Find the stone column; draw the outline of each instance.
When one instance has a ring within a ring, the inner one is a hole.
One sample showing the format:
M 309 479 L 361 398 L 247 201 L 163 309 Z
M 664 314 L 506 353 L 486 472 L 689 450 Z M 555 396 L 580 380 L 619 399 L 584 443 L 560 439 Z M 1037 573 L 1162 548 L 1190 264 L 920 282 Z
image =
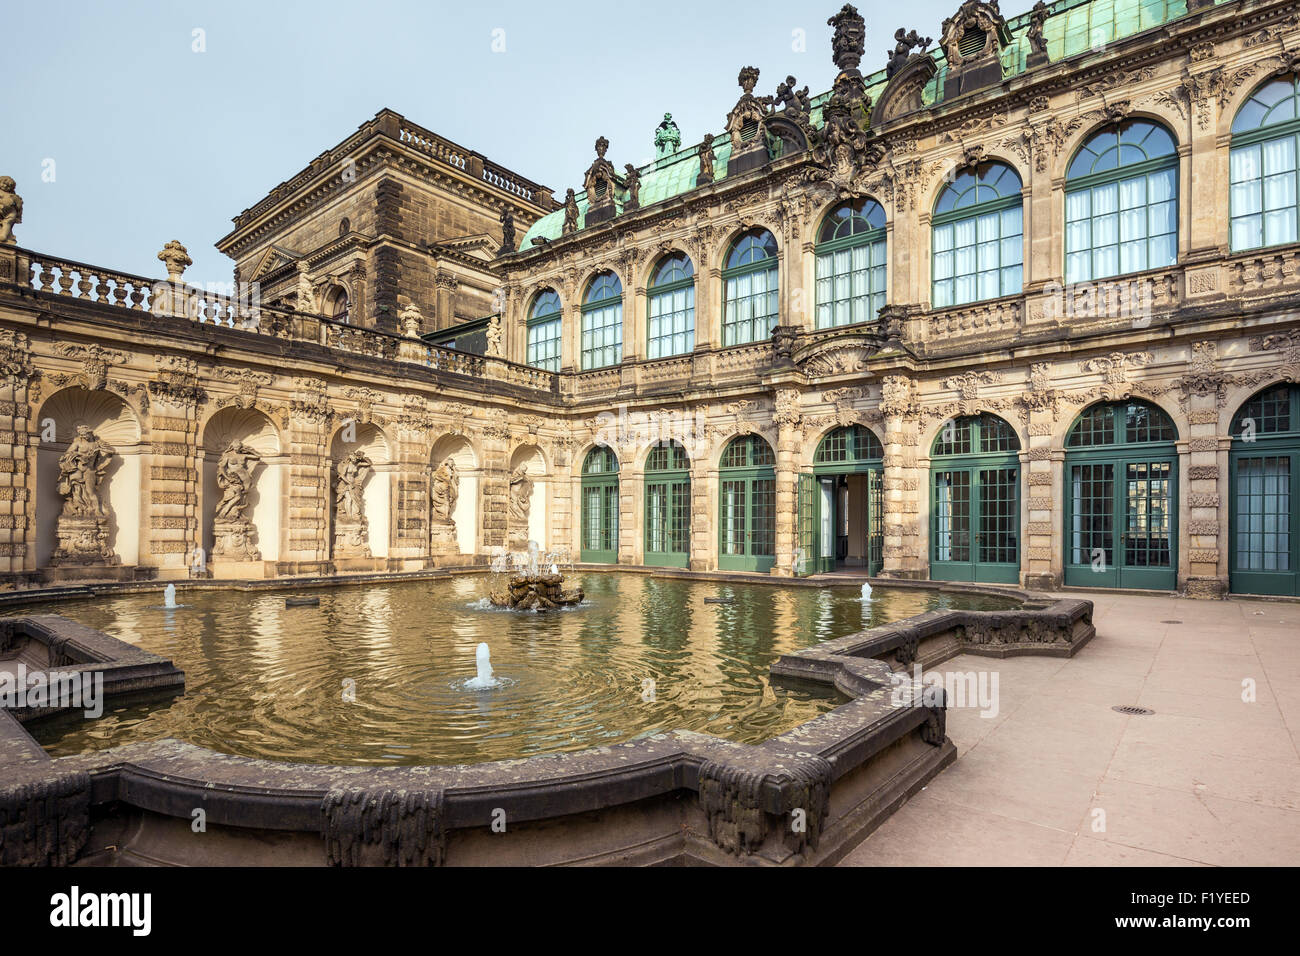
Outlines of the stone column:
M 1219 437 L 1217 433 L 1219 416 L 1215 393 L 1192 393 L 1187 399 L 1188 421 L 1187 455 L 1179 455 L 1178 489 L 1186 487 L 1179 497 L 1186 505 L 1186 515 L 1180 513 L 1177 562 L 1181 578 L 1185 570 L 1185 592 L 1188 597 L 1214 599 L 1225 597 L 1229 587 L 1227 558 L 1228 546 L 1228 510 L 1226 506 L 1228 482 L 1227 470 L 1231 436 Z
M 643 513 L 644 473 L 633 460 L 636 450 L 629 445 L 627 452 L 628 458 L 625 462 L 620 455 L 619 498 L 619 534 L 618 563 L 622 565 L 643 565 L 644 550 L 643 529 Z
M 554 440 L 551 445 L 552 452 L 551 471 L 547 476 L 546 485 L 550 497 L 547 503 L 548 540 L 553 551 L 568 547 L 576 557 L 573 543 L 575 538 L 576 508 L 573 496 L 574 482 L 571 477 L 572 463 L 572 443 L 566 438 Z
M 891 376 L 882 383 L 881 409 L 884 432 L 883 489 L 884 505 L 883 528 L 883 563 L 881 575 L 885 577 L 924 578 L 928 565 L 920 550 L 922 538 L 920 525 L 928 521 L 928 506 L 922 507 L 926 476 L 918 465 L 916 453 L 920 425 L 913 384 L 901 376 Z
M 793 575 L 796 546 L 797 495 L 798 455 L 802 441 L 802 429 L 799 425 L 787 422 L 779 425 L 776 453 L 775 534 L 776 563 L 771 573 L 777 576 L 789 577 Z
M 396 435 L 394 459 L 398 466 L 393 478 L 392 498 L 394 511 L 390 549 L 390 570 L 417 570 L 426 566 L 431 553 L 429 520 L 431 511 L 430 490 L 430 453 L 428 432 L 399 427 Z
M 290 419 L 290 462 L 287 497 L 287 533 L 279 573 L 312 574 L 331 573 L 329 537 L 329 514 L 332 503 L 328 441 L 329 413 L 324 407 L 322 393 L 320 406 L 314 409 L 300 408 Z
M 176 356 L 158 356 L 161 371 L 158 378 L 149 384 L 151 453 L 148 489 L 149 552 L 160 579 L 173 579 L 205 575 L 211 555 L 200 555 L 198 499 L 201 468 L 197 443 L 198 425 L 197 409 L 204 397 L 198 383 L 197 364 L 194 360 Z
M 481 533 L 476 550 L 479 553 L 490 552 L 495 547 L 507 547 L 509 483 L 509 447 L 510 435 L 506 413 L 498 409 L 492 423 L 484 426 L 479 480 L 481 497 L 480 520 Z
M 1054 489 L 1058 488 L 1063 467 L 1063 452 L 1052 450 L 1053 420 L 1050 410 L 1033 408 L 1030 412 L 1028 427 L 1028 447 L 1021 455 L 1021 493 L 1024 504 L 1021 510 L 1022 583 L 1025 587 L 1042 590 L 1052 590 L 1060 587 L 1062 571 L 1061 555 L 1063 543 L 1061 497 Z
M 705 451 L 691 460 L 691 519 L 690 542 L 690 569 L 697 572 L 716 569 L 717 539 L 717 525 L 714 510 L 717 499 L 717 472 L 711 468 L 706 446 Z
M 4 330 L 0 332 L 0 367 L 6 371 L 0 382 L 0 581 L 11 588 L 24 582 L 24 571 L 32 570 L 27 559 L 29 539 L 34 539 L 35 523 L 30 481 L 31 465 L 36 459 L 29 431 L 28 389 L 33 370 L 30 361 L 29 345 L 26 334 Z M 8 260 L 11 270 L 15 256 L 0 247 L 0 267 Z

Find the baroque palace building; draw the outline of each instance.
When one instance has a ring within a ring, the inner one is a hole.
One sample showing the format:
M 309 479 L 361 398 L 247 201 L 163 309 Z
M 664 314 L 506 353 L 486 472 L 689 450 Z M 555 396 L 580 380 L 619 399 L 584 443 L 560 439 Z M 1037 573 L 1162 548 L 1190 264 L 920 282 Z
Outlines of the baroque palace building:
M 82 579 L 250 578 L 465 565 L 532 543 L 580 562 L 793 576 L 850 568 L 879 576 L 1187 592 L 1193 596 L 1300 593 L 1300 77 L 1300 14 L 1291 0 L 1060 0 L 1007 19 L 995 3 L 967 0 L 931 39 L 901 30 L 883 71 L 864 72 L 864 22 L 849 5 L 830 18 L 837 80 L 818 96 L 789 77 L 763 96 L 755 68 L 739 70 L 740 96 L 717 134 L 686 145 L 669 116 L 656 132 L 653 163 L 618 167 L 603 136 L 581 186 L 558 201 L 548 189 L 385 110 L 243 214 L 217 246 L 237 263 L 231 290 L 201 290 L 184 283 L 185 247 L 173 241 L 159 254 L 169 279 L 136 277 L 22 248 L 11 236 L 22 210 L 11 180 L 0 195 L 0 571 L 11 586 Z

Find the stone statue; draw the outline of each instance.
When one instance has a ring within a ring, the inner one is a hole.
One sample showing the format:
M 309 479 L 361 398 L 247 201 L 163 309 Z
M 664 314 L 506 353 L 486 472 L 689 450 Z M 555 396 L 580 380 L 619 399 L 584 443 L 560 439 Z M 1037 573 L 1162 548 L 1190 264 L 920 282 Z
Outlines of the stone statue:
M 98 486 L 111 463 L 114 449 L 97 437 L 88 425 L 77 425 L 76 436 L 59 460 L 58 493 L 65 498 L 62 514 L 69 517 L 88 518 L 102 518 L 107 514 L 99 497 Z
M 16 240 L 13 234 L 13 226 L 22 222 L 23 201 L 16 193 L 16 183 L 14 179 L 8 176 L 0 176 L 0 244 L 16 244 Z
M 173 240 L 166 243 L 162 251 L 158 253 L 157 258 L 165 264 L 168 274 L 168 279 L 173 283 L 181 283 L 184 270 L 193 263 L 185 247 L 177 240 Z
M 774 100 L 775 104 L 782 106 L 787 118 L 801 125 L 808 122 L 811 109 L 810 89 L 807 85 L 801 90 L 794 89 L 797 79 L 793 76 L 788 76 L 783 84 L 779 82 Z
M 355 451 L 337 464 L 336 515 L 340 520 L 349 519 L 355 521 L 363 518 L 362 486 L 373 469 L 371 461 L 360 451 Z
M 435 524 L 440 523 L 454 527 L 454 515 L 459 493 L 459 477 L 454 460 L 448 458 L 435 471 L 431 487 L 432 514 Z
M 83 424 L 76 427 L 76 436 L 59 460 L 58 493 L 65 499 L 56 526 L 57 545 L 49 560 L 52 567 L 67 564 L 84 565 L 116 565 L 120 561 L 109 546 L 110 523 L 106 508 L 100 498 L 99 486 L 115 453 L 114 449 L 96 436 L 89 426 Z
M 566 193 L 566 198 L 564 206 L 564 217 L 562 235 L 568 235 L 576 231 L 578 227 L 579 210 L 575 195 L 574 189 L 569 188 Z
M 625 184 L 629 194 L 629 198 L 625 204 L 625 209 L 635 209 L 639 207 L 640 174 L 634 165 L 629 163 L 625 165 Z
M 417 306 L 412 303 L 402 310 L 399 316 L 405 336 L 412 338 L 419 338 L 422 332 L 423 316 Z
M 305 260 L 300 260 L 297 265 L 298 273 L 298 282 L 296 292 L 295 312 L 317 314 L 319 310 L 308 271 L 309 267 Z
M 1044 27 L 1049 15 L 1048 5 L 1043 0 L 1038 0 L 1032 9 L 1031 16 L 1031 22 L 1027 34 L 1027 38 L 1033 52 L 1045 55 L 1047 54 L 1047 43 L 1044 33 Z
M 919 47 L 922 52 L 933 42 L 931 37 L 922 37 L 914 30 L 909 32 L 900 27 L 895 34 L 896 45 L 892 53 L 887 50 L 888 62 L 886 70 L 888 78 L 892 78 L 908 61 L 912 54 L 912 50 Z
M 765 118 L 771 109 L 772 97 L 754 96 L 753 91 L 761 72 L 751 65 L 741 69 L 738 75 L 738 83 L 742 89 L 742 95 L 727 117 L 725 128 L 730 137 L 733 159 L 745 150 L 756 151 L 760 148 L 767 151 L 763 134 Z M 744 137 L 744 130 L 752 122 L 758 134 L 746 143 Z
M 506 253 L 516 251 L 516 235 L 513 210 L 511 206 L 506 205 L 503 209 L 500 219 L 502 231 L 502 242 L 499 252 Z
M 656 149 L 656 158 L 661 158 L 670 155 L 680 148 L 681 142 L 681 135 L 677 124 L 673 121 L 671 113 L 665 113 L 663 120 L 656 129 L 654 141 Z
M 712 146 L 714 138 L 711 133 L 706 133 L 699 148 L 700 171 L 697 177 L 696 186 L 712 184 L 715 175 L 714 168 L 715 154 Z
M 253 473 L 262 459 L 254 449 L 239 441 L 232 441 L 220 458 L 217 470 L 217 482 L 222 491 L 222 497 L 218 503 L 214 514 L 216 519 L 236 520 L 243 519 L 248 495 L 251 489 Z
M 526 538 L 531 504 L 531 498 L 534 486 L 532 480 L 527 475 L 527 465 L 522 465 L 510 475 L 510 496 L 509 507 L 511 520 Z
M 486 332 L 486 355 L 490 357 L 503 357 L 503 334 L 501 316 L 496 314 L 489 321 Z

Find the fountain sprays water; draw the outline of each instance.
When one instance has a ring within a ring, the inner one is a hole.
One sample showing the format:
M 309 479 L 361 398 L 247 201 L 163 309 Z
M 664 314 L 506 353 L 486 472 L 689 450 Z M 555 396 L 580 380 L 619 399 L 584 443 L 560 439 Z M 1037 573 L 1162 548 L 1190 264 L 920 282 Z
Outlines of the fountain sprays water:
M 864 582 L 861 588 L 861 601 L 864 603 L 869 603 L 872 599 L 872 589 L 870 583 Z
M 495 687 L 500 683 L 493 675 L 493 671 L 490 660 L 490 651 L 488 643 L 482 642 L 477 645 L 476 652 L 476 660 L 477 676 L 466 682 L 465 688 L 475 690 L 483 690 Z
M 585 599 L 581 588 L 564 590 L 564 579 L 555 561 L 550 562 L 549 573 L 542 571 L 539 562 L 539 550 L 536 542 L 530 541 L 527 555 L 517 553 L 513 555 L 513 571 L 504 587 L 493 587 L 488 598 L 494 606 L 520 610 L 546 611 L 579 604 Z M 493 570 L 497 572 L 497 562 L 493 561 Z M 501 570 L 505 570 L 503 560 Z
M 164 607 L 167 609 L 175 609 L 179 606 L 176 601 L 176 584 L 168 583 L 164 590 Z

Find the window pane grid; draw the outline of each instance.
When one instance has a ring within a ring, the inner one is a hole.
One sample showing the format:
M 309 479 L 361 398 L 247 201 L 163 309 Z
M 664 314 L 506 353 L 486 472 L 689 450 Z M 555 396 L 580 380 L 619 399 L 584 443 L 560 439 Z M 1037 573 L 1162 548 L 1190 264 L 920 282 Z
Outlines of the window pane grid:
M 723 346 L 730 346 L 753 342 L 768 338 L 779 321 L 779 308 L 778 269 L 774 267 L 725 278 L 725 302 L 723 332 Z
M 551 371 L 559 371 L 561 358 L 561 337 L 562 321 L 557 315 L 554 319 L 538 322 L 527 327 L 527 343 L 526 362 L 531 366 Z
M 1291 572 L 1290 513 L 1291 457 L 1284 455 L 1237 459 L 1236 465 L 1235 486 L 1237 515 L 1236 538 L 1236 570 Z
M 649 302 L 648 358 L 655 359 L 692 352 L 694 348 L 695 290 L 693 284 L 674 289 L 652 292 Z
M 817 296 L 816 323 L 818 328 L 830 328 L 873 321 L 885 303 L 886 268 L 885 263 L 885 239 L 819 253 L 816 262 L 816 292 Z

